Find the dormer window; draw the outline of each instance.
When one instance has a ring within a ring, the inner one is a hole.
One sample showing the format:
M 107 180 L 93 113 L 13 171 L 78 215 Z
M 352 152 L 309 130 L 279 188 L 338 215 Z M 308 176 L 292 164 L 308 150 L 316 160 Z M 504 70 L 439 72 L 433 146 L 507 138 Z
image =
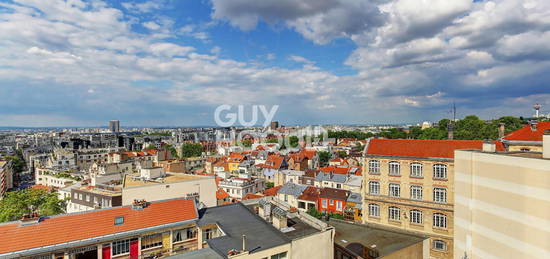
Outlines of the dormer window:
M 115 217 L 115 219 L 114 224 L 117 225 L 122 225 L 124 222 L 124 217 L 122 216 L 117 216 L 119 217 Z

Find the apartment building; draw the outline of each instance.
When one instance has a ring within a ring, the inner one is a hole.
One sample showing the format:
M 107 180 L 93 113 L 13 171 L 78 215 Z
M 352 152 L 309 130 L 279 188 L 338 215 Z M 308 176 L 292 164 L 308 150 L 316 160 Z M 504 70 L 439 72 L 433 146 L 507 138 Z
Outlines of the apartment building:
M 13 186 L 13 171 L 12 164 L 11 160 L 0 160 L 0 199 L 4 196 L 8 189 L 12 188 Z
M 143 258 L 149 256 L 165 256 L 199 249 L 198 238 L 199 229 L 197 225 L 198 213 L 193 200 L 180 199 L 155 202 L 141 202 L 128 206 L 97 210 L 86 212 L 44 217 L 34 215 L 24 218 L 19 221 L 4 223 L 0 225 L 0 244 L 0 258 L 20 258 L 20 257 L 45 259 L 80 258 L 106 259 L 115 258 Z
M 65 170 L 57 168 L 36 168 L 35 173 L 35 184 L 40 185 L 58 188 L 63 188 L 65 187 L 81 181 L 85 177 L 81 174 L 77 174 L 70 171 Z
M 474 150 L 461 150 L 455 152 L 455 163 L 454 250 L 455 258 L 483 259 L 502 258 L 550 258 L 550 135 L 546 134 L 543 141 L 542 152 L 524 151 L 495 152 L 495 148 L 488 144 L 484 151 Z
M 147 200 L 152 201 L 177 198 L 182 197 L 192 198 L 208 207 L 216 206 L 217 203 L 215 194 L 217 189 L 214 176 L 208 176 L 174 173 L 165 173 L 163 177 L 151 178 L 148 179 L 140 174 L 128 174 L 124 176 L 122 187 L 122 205 L 130 205 L 135 200 Z
M 249 178 L 239 177 L 231 177 L 218 182 L 218 188 L 222 189 L 228 193 L 232 198 L 240 200 L 244 198 L 248 194 L 254 194 L 263 191 L 265 188 L 265 180 L 260 178 L 253 178 L 247 177 Z
M 454 151 L 460 149 L 482 149 L 483 141 L 479 140 L 468 141 L 462 140 L 422 140 L 400 139 L 372 139 L 368 142 L 365 152 L 365 170 L 363 174 L 364 184 L 363 199 L 363 223 L 380 225 L 386 227 L 429 235 L 431 246 L 430 256 L 436 258 L 453 258 L 453 241 L 454 167 Z M 497 142 L 495 149 L 504 150 L 501 143 Z
M 85 185 L 70 189 L 70 200 L 67 204 L 67 213 L 87 211 L 97 209 L 121 206 L 122 204 L 122 191 L 121 186 L 113 186 L 102 184 L 94 186 Z

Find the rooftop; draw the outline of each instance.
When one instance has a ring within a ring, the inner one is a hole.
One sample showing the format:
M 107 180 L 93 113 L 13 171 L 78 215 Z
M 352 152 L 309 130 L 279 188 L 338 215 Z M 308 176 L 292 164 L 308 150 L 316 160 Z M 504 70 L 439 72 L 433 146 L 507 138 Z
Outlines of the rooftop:
M 542 141 L 542 137 L 544 133 L 544 131 L 550 129 L 550 122 L 538 122 L 534 125 L 527 124 L 522 128 L 510 133 L 503 137 L 503 141 Z
M 61 244 L 69 242 L 86 240 L 119 233 L 125 233 L 146 228 L 196 219 L 198 215 L 193 200 L 179 199 L 174 199 L 155 202 L 151 202 L 146 208 L 138 210 L 134 209 L 130 206 L 117 207 L 78 213 L 66 214 L 41 218 L 39 222 L 31 225 L 21 226 L 19 221 L 0 224 L 0 254 L 30 249 L 35 249 L 56 244 Z M 118 225 L 114 224 L 116 216 L 125 218 L 123 224 Z
M 242 235 L 246 235 L 247 239 L 247 248 L 251 254 L 271 248 L 289 243 L 290 239 L 281 232 L 256 215 L 241 203 L 235 203 L 216 207 L 206 208 L 200 211 L 199 225 L 206 225 L 216 223 L 226 235 L 207 240 L 209 247 L 216 251 L 220 256 L 226 257 L 229 250 L 233 249 L 238 250 L 242 250 Z
M 348 223 L 331 219 L 329 224 L 336 228 L 334 242 L 339 245 L 361 256 L 363 247 L 371 248 L 374 244 L 380 256 L 380 257 L 391 254 L 391 253 L 422 241 L 426 238 L 410 234 L 405 234 L 381 229 L 370 227 L 366 225 Z
M 174 173 L 166 173 L 165 177 L 155 180 L 151 181 L 151 180 L 147 181 L 140 179 L 140 174 L 126 175 L 125 174 L 125 178 L 123 182 L 123 188 L 151 185 L 180 182 L 195 180 L 209 177 L 208 176 L 194 175 L 190 174 Z
M 411 157 L 436 158 L 454 159 L 454 151 L 461 149 L 477 149 L 481 150 L 484 142 L 483 140 L 429 140 L 407 139 L 371 139 L 368 144 L 366 154 L 368 156 L 388 156 Z M 497 151 L 504 151 L 504 147 L 500 141 L 494 141 L 497 147 Z

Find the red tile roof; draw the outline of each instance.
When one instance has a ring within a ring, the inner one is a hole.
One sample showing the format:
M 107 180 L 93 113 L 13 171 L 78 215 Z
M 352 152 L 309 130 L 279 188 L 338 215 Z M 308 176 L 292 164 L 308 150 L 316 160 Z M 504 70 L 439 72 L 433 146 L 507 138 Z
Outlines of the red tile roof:
M 265 196 L 262 195 L 255 194 L 249 193 L 241 200 L 247 200 L 261 198 Z
M 280 169 L 284 161 L 284 157 L 280 155 L 275 154 L 273 155 L 269 155 L 264 164 L 260 164 L 256 166 L 258 167 L 268 168 L 275 169 Z
M 321 188 L 320 192 L 319 197 L 323 198 L 327 198 L 331 199 L 338 200 L 346 201 L 349 193 L 349 191 L 345 190 L 330 188 Z
M 196 219 L 198 217 L 193 200 L 181 199 L 176 199 L 149 203 L 147 207 L 141 210 L 132 209 L 131 206 L 119 207 L 74 214 L 61 215 L 42 219 L 40 223 L 26 226 L 20 226 L 19 222 L 13 222 L 0 225 L 0 254 L 27 249 L 57 244 L 129 231 L 167 224 Z M 114 225 L 115 217 L 124 216 L 124 223 L 120 225 Z
M 226 198 L 230 196 L 226 191 L 222 189 L 218 189 L 216 192 L 216 196 L 217 200 L 221 200 Z
M 320 171 L 325 173 L 329 173 L 331 172 L 335 174 L 348 174 L 350 167 L 343 167 L 329 166 L 327 167 L 323 167 L 319 168 Z
M 367 155 L 399 156 L 406 157 L 446 158 L 454 158 L 454 151 L 460 149 L 482 149 L 484 140 L 427 140 L 405 139 L 371 139 L 368 145 L 367 151 Z M 501 141 L 494 141 L 497 145 L 497 151 L 505 151 Z
M 278 185 L 280 186 L 277 186 L 264 190 L 263 193 L 265 196 L 276 196 L 278 192 L 278 191 L 282 186 L 283 185 Z
M 531 129 L 531 125 L 527 124 L 522 128 L 513 132 L 512 132 L 502 138 L 505 140 L 514 141 L 542 141 L 544 131 L 550 129 L 550 122 L 538 122 L 536 125 L 536 129 L 534 130 Z
M 310 186 L 308 186 L 304 191 L 298 198 L 298 199 L 303 200 L 313 201 L 317 201 L 319 197 L 320 193 L 320 189 L 316 187 Z

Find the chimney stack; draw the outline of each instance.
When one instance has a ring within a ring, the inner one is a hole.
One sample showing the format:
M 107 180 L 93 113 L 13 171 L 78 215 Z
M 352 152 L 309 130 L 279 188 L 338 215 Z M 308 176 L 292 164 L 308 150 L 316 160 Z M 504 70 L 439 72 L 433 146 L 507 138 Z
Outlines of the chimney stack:
M 504 137 L 505 129 L 505 123 L 499 123 L 498 133 L 499 139 L 502 139 Z
M 543 158 L 548 159 L 550 159 L 550 130 L 545 130 L 543 136 Z
M 494 141 L 489 140 L 485 140 L 483 144 L 482 145 L 482 151 L 484 152 L 491 153 L 495 153 L 496 151 L 496 145 Z
M 532 131 L 536 131 L 537 129 L 537 123 L 536 121 L 532 121 L 531 120 L 530 125 Z

